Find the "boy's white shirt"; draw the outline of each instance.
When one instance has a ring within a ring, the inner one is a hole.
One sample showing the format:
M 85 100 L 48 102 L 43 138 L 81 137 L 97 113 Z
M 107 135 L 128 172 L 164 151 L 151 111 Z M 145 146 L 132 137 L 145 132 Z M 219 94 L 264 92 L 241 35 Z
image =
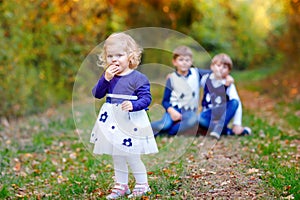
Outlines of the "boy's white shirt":
M 232 120 L 233 125 L 242 125 L 242 104 L 238 95 L 235 85 L 233 83 L 227 88 L 227 92 L 226 92 L 229 97 L 230 100 L 234 99 L 238 100 L 239 104 L 234 116 Z
M 228 94 L 229 100 L 235 99 L 238 100 L 239 104 L 234 116 L 232 120 L 232 124 L 235 125 L 242 125 L 242 104 L 239 97 L 238 93 L 234 84 L 233 83 L 227 88 L 226 92 L 227 96 Z M 206 81 L 210 74 L 206 74 L 202 77 L 201 82 L 201 87 L 204 88 L 205 86 Z M 224 85 L 226 81 L 224 78 L 221 82 L 222 82 Z

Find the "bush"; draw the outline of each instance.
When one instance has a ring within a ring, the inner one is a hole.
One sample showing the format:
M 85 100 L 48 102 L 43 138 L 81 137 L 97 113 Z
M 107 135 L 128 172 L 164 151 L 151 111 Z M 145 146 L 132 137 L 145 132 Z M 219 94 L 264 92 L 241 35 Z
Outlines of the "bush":
M 95 30 L 93 24 L 100 19 L 95 16 L 89 19 L 89 13 L 85 11 L 91 7 L 80 7 L 80 4 L 74 1 L 63 1 L 59 0 L 49 1 L 24 1 L 17 0 L 13 1 L 0 1 L 0 44 L 1 48 L 0 59 L 0 75 L 1 79 L 0 88 L 1 95 L 0 100 L 0 116 L 4 116 L 9 118 L 42 111 L 46 108 L 71 99 L 71 93 L 76 73 L 85 56 L 100 37 L 96 35 L 105 31 L 105 29 Z M 96 5 L 92 3 L 88 5 L 92 7 Z M 104 33 L 101 37 L 105 37 Z

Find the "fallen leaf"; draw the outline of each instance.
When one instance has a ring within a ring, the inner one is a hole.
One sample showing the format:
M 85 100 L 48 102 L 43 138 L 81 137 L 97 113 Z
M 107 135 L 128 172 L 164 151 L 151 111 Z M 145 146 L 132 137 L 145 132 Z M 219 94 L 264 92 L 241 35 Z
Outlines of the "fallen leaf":
M 94 174 L 91 174 L 90 177 L 92 180 L 96 180 L 97 178 L 98 177 Z
M 102 189 L 98 188 L 94 190 L 93 189 L 93 193 L 94 193 L 99 196 L 100 196 L 100 197 L 104 195 L 104 191 L 103 193 Z
M 13 169 L 14 171 L 19 172 L 21 169 L 21 162 L 16 162 L 16 163 Z
M 295 199 L 292 193 L 291 195 L 284 197 L 280 197 L 280 199 L 284 199 L 291 200 Z
M 287 191 L 291 189 L 291 185 L 286 185 L 288 186 L 284 186 L 284 190 Z
M 69 157 L 73 160 L 75 160 L 77 158 L 77 154 L 74 152 L 70 154 Z
M 247 174 L 249 174 L 258 173 L 259 171 L 259 169 L 253 168 L 252 168 L 248 170 Z

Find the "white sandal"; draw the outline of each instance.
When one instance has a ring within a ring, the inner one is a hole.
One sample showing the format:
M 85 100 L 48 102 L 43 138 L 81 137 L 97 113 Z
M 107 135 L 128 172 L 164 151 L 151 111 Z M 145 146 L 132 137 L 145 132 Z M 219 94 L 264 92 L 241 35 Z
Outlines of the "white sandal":
M 110 193 L 107 197 L 106 195 L 106 199 L 116 199 L 123 196 L 130 194 L 130 188 L 129 190 L 128 185 L 124 185 L 120 184 L 117 183 L 113 188 L 111 194 Z
M 131 194 L 127 197 L 130 198 L 140 197 L 148 193 L 149 192 L 151 192 L 151 190 L 148 184 L 147 183 L 145 184 L 136 184 L 134 190 L 133 188 L 132 194 Z

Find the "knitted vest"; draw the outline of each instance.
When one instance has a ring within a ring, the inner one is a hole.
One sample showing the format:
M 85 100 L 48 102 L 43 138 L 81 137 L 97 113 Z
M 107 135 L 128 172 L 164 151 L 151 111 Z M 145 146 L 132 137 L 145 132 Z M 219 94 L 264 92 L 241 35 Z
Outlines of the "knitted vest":
M 227 102 L 229 99 L 228 95 L 226 93 L 228 87 L 223 84 L 219 83 L 213 84 L 213 81 L 217 81 L 210 78 L 210 76 L 212 74 L 209 74 L 205 84 L 203 97 L 202 102 L 202 107 L 206 108 L 206 109 L 219 106 Z
M 178 76 L 174 71 L 170 76 L 170 79 L 171 85 L 173 89 L 171 93 L 170 102 L 173 107 L 176 106 L 181 109 L 181 108 L 194 110 L 198 108 L 199 96 L 199 75 L 196 68 L 192 68 L 190 69 L 191 73 L 190 75 L 186 77 L 182 76 Z

